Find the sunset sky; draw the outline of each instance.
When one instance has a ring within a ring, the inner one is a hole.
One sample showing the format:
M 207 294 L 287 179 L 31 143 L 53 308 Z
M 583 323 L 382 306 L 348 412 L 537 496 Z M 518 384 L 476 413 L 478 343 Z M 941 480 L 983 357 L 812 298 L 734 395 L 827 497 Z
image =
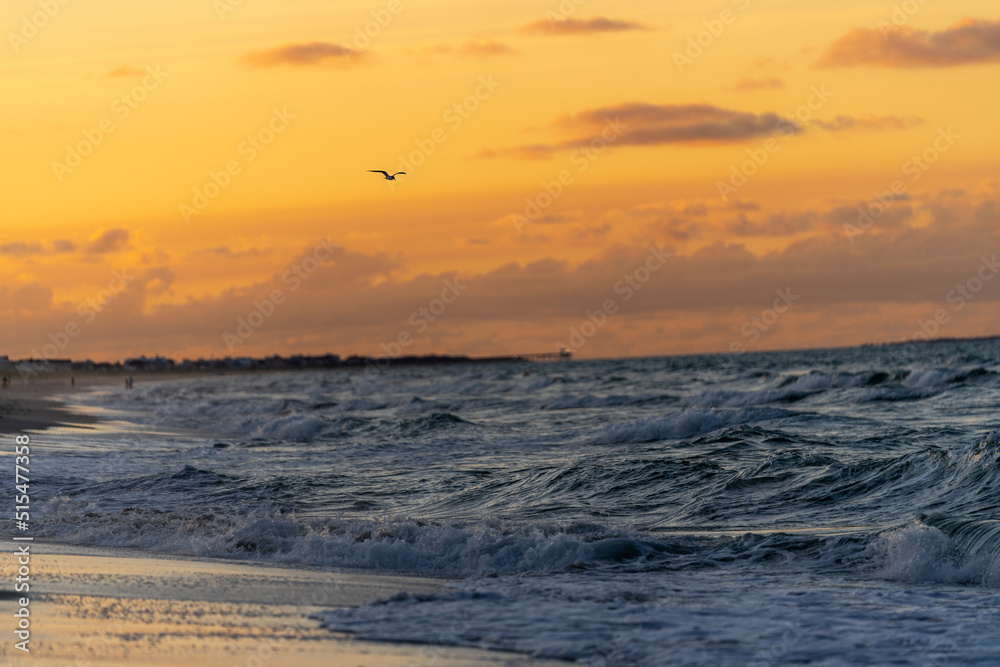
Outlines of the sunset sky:
M 903 340 L 924 329 L 938 336 L 1000 335 L 1000 265 L 1000 130 L 1000 8 L 985 0 L 814 3 L 782 0 L 593 0 L 476 2 L 449 0 L 176 0 L 172 2 L 11 0 L 0 11 L 6 44 L 0 50 L 3 209 L 0 213 L 0 354 L 115 359 L 142 353 L 181 357 L 316 353 L 533 353 L 570 346 L 580 358 L 827 346 Z M 393 183 L 365 170 L 407 171 Z

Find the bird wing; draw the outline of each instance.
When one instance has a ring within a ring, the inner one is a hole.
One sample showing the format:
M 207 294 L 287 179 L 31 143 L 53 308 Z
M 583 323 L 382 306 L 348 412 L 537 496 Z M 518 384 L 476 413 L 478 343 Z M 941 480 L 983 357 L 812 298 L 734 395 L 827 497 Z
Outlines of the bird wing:
M 401 175 L 406 175 L 406 172 L 399 171 L 401 172 L 397 172 L 391 175 L 394 175 L 392 176 Z
M 381 170 L 366 170 L 373 173 L 379 173 L 384 175 L 387 177 L 390 175 L 385 171 Z

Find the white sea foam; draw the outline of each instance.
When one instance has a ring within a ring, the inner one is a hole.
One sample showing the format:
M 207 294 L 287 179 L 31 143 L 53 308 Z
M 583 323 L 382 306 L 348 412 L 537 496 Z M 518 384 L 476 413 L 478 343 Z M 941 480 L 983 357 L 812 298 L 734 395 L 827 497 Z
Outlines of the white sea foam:
M 658 400 L 673 398 L 665 395 L 646 393 L 627 395 L 576 395 L 567 393 L 541 403 L 539 407 L 544 410 L 563 410 L 623 406 L 640 404 Z
M 902 385 L 908 388 L 915 389 L 938 387 L 954 382 L 967 374 L 960 370 L 918 369 L 914 370 L 903 379 Z
M 788 412 L 772 408 L 743 408 L 736 410 L 714 410 L 692 409 L 665 416 L 650 417 L 609 426 L 593 437 L 594 444 L 602 444 L 639 443 L 691 437 L 708 433 L 723 428 L 743 424 L 780 419 L 788 416 Z
M 888 579 L 916 583 L 942 583 L 975 584 L 993 587 L 1000 587 L 1000 560 L 996 551 L 998 545 L 992 545 L 993 552 L 971 548 L 965 541 L 953 539 L 936 527 L 918 521 L 887 532 L 879 536 L 870 547 L 874 570 L 878 575 Z
M 42 510 L 46 520 L 38 529 L 43 536 L 73 543 L 135 548 L 164 553 L 257 560 L 317 567 L 345 567 L 435 576 L 471 577 L 503 573 L 553 572 L 574 565 L 639 557 L 653 548 L 627 533 L 593 525 L 530 525 L 492 521 L 437 523 L 409 519 L 343 520 L 299 519 L 285 514 L 225 516 L 214 512 L 182 513 L 132 509 L 116 512 L 95 512 L 93 505 L 60 498 L 48 502 Z

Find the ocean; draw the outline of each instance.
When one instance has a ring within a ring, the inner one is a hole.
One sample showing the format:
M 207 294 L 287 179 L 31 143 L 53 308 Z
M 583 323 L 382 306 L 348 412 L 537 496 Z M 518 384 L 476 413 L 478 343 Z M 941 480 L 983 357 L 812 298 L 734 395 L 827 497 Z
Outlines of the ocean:
M 63 429 L 34 437 L 32 486 L 37 535 L 53 541 L 337 571 L 387 572 L 442 578 L 447 589 L 437 594 L 398 594 L 372 604 L 323 611 L 316 617 L 330 630 L 367 639 L 439 646 L 484 647 L 588 665 L 1000 665 L 1000 635 L 994 633 L 1000 601 L 1000 340 L 803 351 L 586 361 L 394 368 L 377 372 L 319 371 L 246 373 L 165 380 L 137 374 L 134 391 L 108 387 L 66 399 L 101 416 L 95 430 Z

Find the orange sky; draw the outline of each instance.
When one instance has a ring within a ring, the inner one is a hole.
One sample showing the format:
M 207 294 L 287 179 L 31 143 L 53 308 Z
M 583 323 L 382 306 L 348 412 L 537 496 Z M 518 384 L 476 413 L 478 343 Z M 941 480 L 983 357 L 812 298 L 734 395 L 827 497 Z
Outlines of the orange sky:
M 170 4 L 103 1 L 13 0 L 0 13 L 7 43 L 0 51 L 3 209 L 0 213 L 0 355 L 111 359 L 142 353 L 180 357 L 334 352 L 344 354 L 543 352 L 565 345 L 584 357 L 754 350 L 900 340 L 924 330 L 943 337 L 1000 333 L 1000 281 L 991 281 L 1000 225 L 999 132 L 995 129 L 1000 67 L 1000 14 L 985 0 L 924 3 L 733 1 L 578 0 L 472 3 L 455 0 L 176 0 Z M 365 170 L 408 171 L 392 183 Z M 776 308 L 777 291 L 796 297 Z

